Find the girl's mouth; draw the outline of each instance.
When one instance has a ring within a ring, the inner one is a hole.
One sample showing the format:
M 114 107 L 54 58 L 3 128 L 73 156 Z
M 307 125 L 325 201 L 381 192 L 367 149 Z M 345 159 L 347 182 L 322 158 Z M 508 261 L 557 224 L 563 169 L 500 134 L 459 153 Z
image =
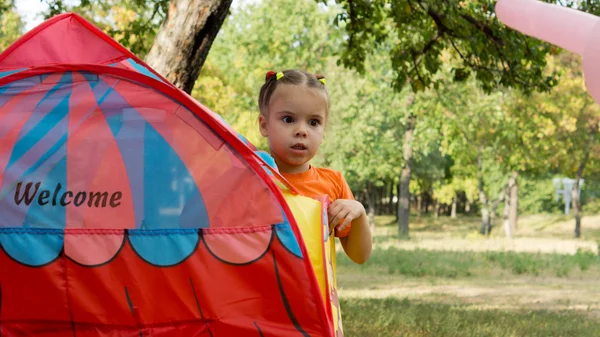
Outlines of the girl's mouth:
M 302 144 L 296 144 L 291 147 L 291 148 L 295 150 L 306 150 L 306 146 Z

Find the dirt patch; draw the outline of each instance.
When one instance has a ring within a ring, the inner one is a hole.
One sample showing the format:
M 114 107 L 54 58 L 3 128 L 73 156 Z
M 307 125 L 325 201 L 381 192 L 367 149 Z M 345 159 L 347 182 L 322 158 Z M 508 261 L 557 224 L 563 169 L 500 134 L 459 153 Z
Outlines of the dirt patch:
M 595 317 L 600 318 L 600 288 L 597 281 L 591 280 L 535 279 L 523 278 L 509 281 L 489 281 L 485 284 L 475 284 L 471 283 L 467 284 L 462 281 L 457 281 L 441 284 L 420 284 L 414 281 L 398 281 L 370 288 L 356 289 L 339 289 L 340 296 L 350 298 L 377 298 L 394 297 L 415 300 L 466 306 L 478 309 L 529 310 L 570 310 L 583 311 Z

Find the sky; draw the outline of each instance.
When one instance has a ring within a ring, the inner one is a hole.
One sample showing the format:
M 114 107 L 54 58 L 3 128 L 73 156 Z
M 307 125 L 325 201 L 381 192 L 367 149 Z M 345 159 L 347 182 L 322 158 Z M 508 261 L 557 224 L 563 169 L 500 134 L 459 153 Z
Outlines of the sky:
M 45 1 L 35 0 L 16 0 L 15 3 L 18 12 L 26 23 L 25 32 L 30 30 L 42 22 L 43 20 L 41 13 L 48 9 L 48 6 Z M 248 3 L 258 2 L 260 0 L 234 0 L 232 4 L 234 8 L 243 4 Z M 73 2 L 71 1 L 66 1 L 66 3 Z
M 16 0 L 15 3 L 17 11 L 25 22 L 26 23 L 25 30 L 28 31 L 36 26 L 43 21 L 43 17 L 39 14 L 48 8 L 47 4 L 45 2 L 38 0 Z

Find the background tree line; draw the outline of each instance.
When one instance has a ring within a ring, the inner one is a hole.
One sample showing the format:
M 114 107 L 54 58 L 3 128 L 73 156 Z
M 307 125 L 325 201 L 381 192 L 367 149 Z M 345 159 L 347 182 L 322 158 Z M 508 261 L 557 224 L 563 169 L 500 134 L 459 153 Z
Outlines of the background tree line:
M 145 60 L 168 79 L 219 114 L 261 148 L 267 147 L 257 130 L 257 93 L 267 70 L 295 68 L 326 74 L 331 98 L 332 119 L 317 163 L 343 171 L 357 198 L 365 204 L 370 214 L 396 214 L 400 235 L 409 235 L 409 216 L 455 216 L 466 214 L 481 216 L 481 234 L 487 234 L 502 221 L 506 235 L 512 235 L 517 227 L 518 214 L 561 212 L 561 202 L 554 199 L 553 177 L 586 178 L 582 196 L 573 200 L 576 236 L 580 236 L 582 205 L 589 214 L 600 209 L 596 192 L 600 181 L 598 132 L 599 108 L 586 93 L 578 57 L 504 27 L 493 15 L 495 1 L 376 0 L 297 0 L 243 1 L 219 0 L 136 0 L 78 1 L 44 0 L 49 6 L 47 17 L 66 11 L 77 11 Z M 23 24 L 10 1 L 1 1 L 0 48 L 4 49 L 23 33 Z M 564 5 L 596 14 L 600 11 L 595 2 L 561 1 Z

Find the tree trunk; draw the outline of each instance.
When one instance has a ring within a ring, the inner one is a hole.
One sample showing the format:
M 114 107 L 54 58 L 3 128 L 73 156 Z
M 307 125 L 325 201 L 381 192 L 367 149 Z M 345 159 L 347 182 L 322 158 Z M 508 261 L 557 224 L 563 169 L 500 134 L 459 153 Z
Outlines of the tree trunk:
M 434 218 L 438 218 L 439 217 L 440 209 L 440 205 L 438 200 L 436 198 L 435 202 L 434 211 Z
M 363 190 L 363 193 L 367 202 L 367 217 L 369 220 L 369 225 L 372 231 L 375 227 L 375 199 L 373 198 L 373 194 L 371 191 L 373 186 L 372 185 L 370 181 L 365 187 Z
M 394 189 L 395 185 L 393 181 L 391 181 L 390 184 L 389 194 L 388 207 L 388 214 L 393 214 L 394 212 L 394 205 L 393 201 L 394 195 Z
M 411 176 L 411 165 L 407 164 L 402 170 L 400 182 L 400 194 L 398 204 L 398 221 L 400 237 L 401 236 L 405 237 L 408 236 L 409 229 L 410 201 L 410 194 L 409 187 Z M 405 148 L 406 151 L 406 145 Z
M 482 155 L 483 154 L 479 153 L 477 158 L 478 168 L 478 176 L 479 200 L 481 207 L 482 225 L 480 231 L 481 235 L 489 235 L 491 232 L 490 214 L 488 206 L 489 206 L 487 198 L 484 190 L 483 171 L 483 165 L 482 161 L 483 161 Z
M 410 200 L 410 192 L 409 188 L 411 177 L 413 150 L 412 146 L 413 132 L 415 125 L 415 116 L 411 113 L 408 119 L 407 128 L 404 134 L 403 154 L 404 160 L 404 165 L 401 173 L 400 182 L 400 189 L 398 207 L 398 217 L 399 235 L 402 237 L 408 237 L 409 233 Z M 414 102 L 414 94 L 409 97 L 407 104 L 410 107 Z
M 518 175 L 518 171 L 513 171 L 511 177 L 509 181 L 509 198 L 508 196 L 509 204 L 509 215 L 508 219 L 511 231 L 511 234 L 515 232 L 518 225 Z
M 374 229 L 375 225 L 374 219 L 375 215 L 375 200 L 373 191 L 373 187 L 371 182 L 369 182 L 364 190 L 364 193 L 367 200 L 367 212 L 369 224 L 372 230 Z
M 422 205 L 422 193 L 417 196 L 417 202 L 416 206 L 417 214 L 417 218 L 419 218 L 421 217 Z
M 575 218 L 575 230 L 574 232 L 575 238 L 580 238 L 581 234 L 581 206 L 579 192 L 579 185 L 581 177 L 578 171 L 577 176 L 572 193 L 572 202 Z
M 598 124 L 596 123 L 591 130 L 590 135 L 590 139 L 587 145 L 586 150 L 578 168 L 577 174 L 574 185 L 572 193 L 572 203 L 575 215 L 575 220 L 576 220 L 574 233 L 576 238 L 580 238 L 581 234 L 581 208 L 579 188 L 581 179 L 582 179 L 584 170 L 587 163 L 592 146 L 595 142 L 598 131 Z
M 503 189 L 496 200 L 492 202 L 492 209 L 490 213 L 490 219 L 488 235 L 491 233 L 491 230 L 495 223 L 495 218 L 497 210 L 501 202 L 505 201 L 508 190 L 508 185 L 505 185 Z
M 465 204 L 465 213 L 468 214 L 470 213 L 470 209 L 471 203 L 468 199 Z
M 398 223 L 399 223 L 400 202 L 400 190 L 401 186 L 399 182 L 396 186 L 396 193 L 397 199 L 395 207 L 395 222 Z
M 510 222 L 512 199 L 512 192 L 508 193 L 507 197 L 505 199 L 505 206 L 503 214 L 503 221 L 504 229 L 506 237 L 511 238 L 513 234 L 514 230 Z M 508 189 L 512 191 L 512 190 L 512 186 Z
M 233 0 L 172 0 L 169 8 L 167 18 L 160 29 L 146 58 L 146 62 L 154 69 L 177 87 L 190 94 L 193 88 L 213 42 L 225 19 Z
M 456 218 L 457 214 L 457 196 L 455 195 L 452 202 L 451 211 L 451 218 L 454 219 Z
M 385 190 L 386 190 L 385 185 L 379 188 L 378 189 L 378 196 L 376 212 L 377 215 L 382 215 L 383 213 L 384 206 Z

